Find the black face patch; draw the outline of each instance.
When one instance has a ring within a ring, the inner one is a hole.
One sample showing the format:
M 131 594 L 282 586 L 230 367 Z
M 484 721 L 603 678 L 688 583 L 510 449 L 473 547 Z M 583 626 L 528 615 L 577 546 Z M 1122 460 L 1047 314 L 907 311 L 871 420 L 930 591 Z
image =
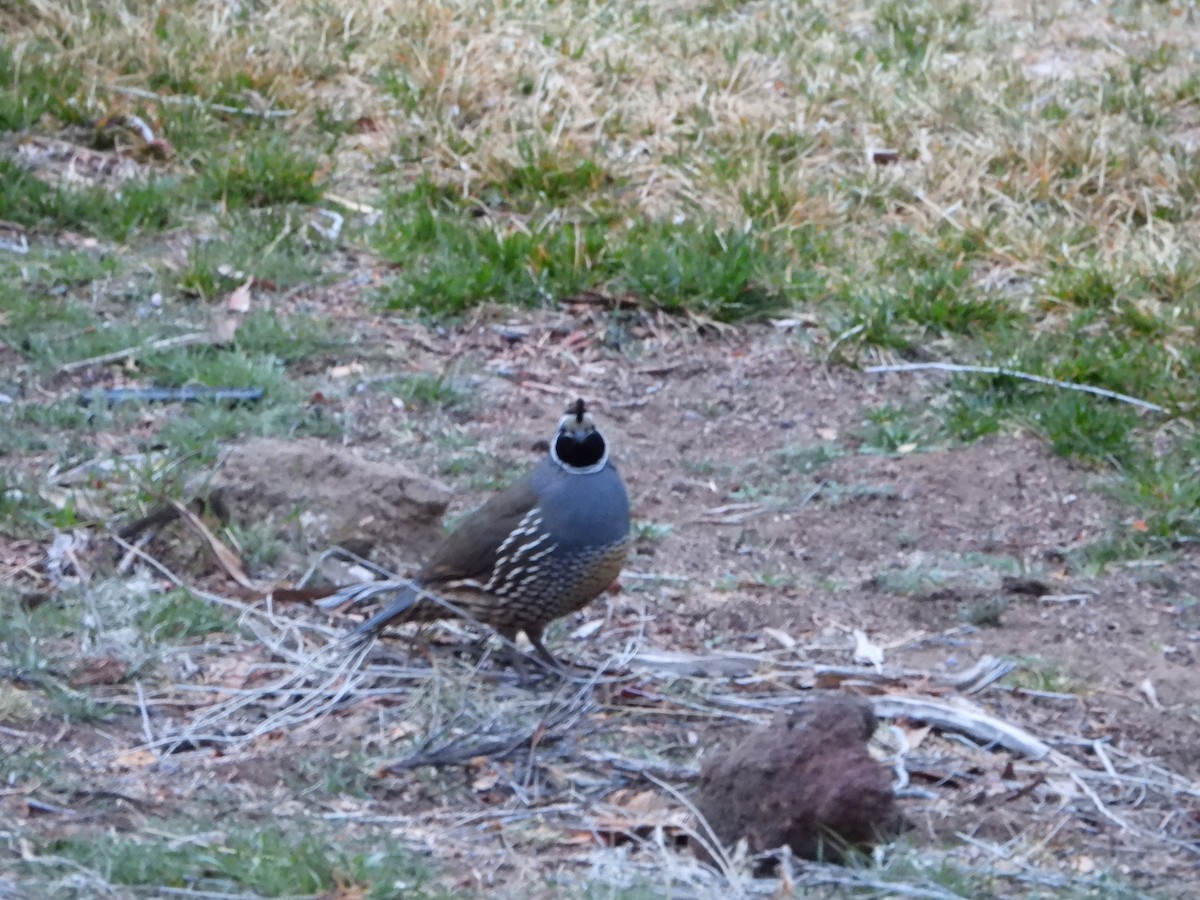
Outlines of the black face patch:
M 580 436 L 574 432 L 562 431 L 555 438 L 555 452 L 557 457 L 564 465 L 574 468 L 585 468 L 595 465 L 603 459 L 606 449 L 605 441 L 598 431 L 592 431 Z

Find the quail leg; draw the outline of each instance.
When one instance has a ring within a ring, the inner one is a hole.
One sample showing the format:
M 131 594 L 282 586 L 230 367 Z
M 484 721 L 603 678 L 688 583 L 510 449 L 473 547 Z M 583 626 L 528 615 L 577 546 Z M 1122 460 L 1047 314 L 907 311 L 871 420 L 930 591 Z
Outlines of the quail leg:
M 544 665 L 551 671 L 561 674 L 565 672 L 564 664 L 553 655 L 546 647 L 543 642 L 543 626 L 525 628 L 525 632 L 535 650 L 540 663 Z
M 528 657 L 519 648 L 516 643 L 516 639 L 519 629 L 513 625 L 506 627 L 495 627 L 497 632 L 506 643 L 505 656 L 510 667 L 517 675 L 519 684 L 528 686 L 532 681 L 527 665 Z

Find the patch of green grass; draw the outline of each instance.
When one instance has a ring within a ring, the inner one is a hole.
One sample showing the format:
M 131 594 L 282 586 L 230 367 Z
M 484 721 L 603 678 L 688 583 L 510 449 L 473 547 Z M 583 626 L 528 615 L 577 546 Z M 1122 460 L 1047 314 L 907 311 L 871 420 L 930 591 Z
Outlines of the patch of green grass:
M 188 404 L 165 417 L 152 443 L 176 447 L 180 453 L 192 453 L 201 464 L 215 459 L 223 443 L 252 437 L 289 436 L 341 437 L 345 426 L 338 415 L 325 411 L 320 405 L 308 403 L 309 393 L 302 385 L 286 384 L 274 389 L 260 403 L 228 405 L 213 403 Z
M 375 389 L 400 399 L 408 406 L 422 408 L 458 409 L 470 406 L 472 394 L 456 386 L 454 379 L 443 373 L 436 375 L 421 373 L 415 373 L 397 376 L 377 385 Z
M 971 442 L 986 436 L 999 433 L 1013 423 L 1012 408 L 1017 403 L 1028 402 L 1036 390 L 1028 384 L 1008 376 L 982 376 L 960 377 L 952 380 L 948 401 L 942 409 L 944 427 L 951 436 L 963 442 Z
M 192 637 L 199 637 L 216 632 L 227 631 L 231 628 L 232 620 L 227 611 L 209 601 L 197 597 L 184 589 L 176 589 L 143 601 L 137 623 L 139 631 L 154 642 L 179 641 Z
M 771 237 L 734 230 L 720 230 L 701 225 L 650 223 L 634 227 L 625 235 L 613 265 L 615 290 L 627 291 L 657 307 L 676 313 L 697 313 L 723 322 L 759 318 L 781 311 L 792 302 L 785 291 L 787 258 Z
M 1146 66 L 1141 62 L 1131 62 L 1124 70 L 1110 69 L 1105 72 L 1100 83 L 1100 107 L 1103 112 L 1111 114 L 1123 114 L 1139 126 L 1154 128 L 1163 124 L 1165 115 L 1160 98 L 1156 97 L 1149 91 L 1146 81 Z
M 415 209 L 402 202 L 394 205 L 375 235 L 374 244 L 381 254 L 400 268 L 401 274 L 381 298 L 387 306 L 421 312 L 454 316 L 481 302 L 506 303 L 524 307 L 550 304 L 597 284 L 596 263 L 606 255 L 607 229 L 599 225 L 553 223 L 531 230 L 472 222 L 463 213 L 440 206 L 423 205 Z
M 0 405 L 0 455 L 56 451 L 66 460 L 95 450 L 90 436 L 110 424 L 131 425 L 135 416 L 127 410 L 108 411 L 92 411 L 80 405 L 75 397 L 43 403 L 35 401 Z
M 48 840 L 39 849 L 40 854 L 65 857 L 112 885 L 261 895 L 270 897 L 312 895 L 351 891 L 357 896 L 373 898 L 434 896 L 424 887 L 430 872 L 411 854 L 393 840 L 354 841 L 328 833 L 322 822 L 275 820 L 256 824 L 219 822 L 203 833 L 193 821 L 156 822 L 153 835 L 87 833 Z
M 787 445 L 779 449 L 775 455 L 778 465 L 778 474 L 808 474 L 819 470 L 845 454 L 845 450 L 835 443 L 823 443 L 815 445 Z
M 959 605 L 958 615 L 961 621 L 977 627 L 1000 627 L 1002 623 L 1002 618 L 1009 605 L 1008 598 L 1001 595 L 996 595 L 989 597 L 967 601 Z
M 275 393 L 284 388 L 287 381 L 282 360 L 265 353 L 251 354 L 235 344 L 231 349 L 206 346 L 173 348 L 162 350 L 151 350 L 138 359 L 138 367 L 153 383 L 163 386 L 202 385 L 213 387 L 254 387 Z
M 0 533 L 19 538 L 31 538 L 42 534 L 46 525 L 46 505 L 38 494 L 33 480 L 22 474 L 9 471 L 0 471 Z M 0 456 L 29 449 L 26 444 L 12 441 L 4 416 L 0 413 L 0 434 L 6 439 L 0 442 Z M 35 433 L 18 440 L 32 440 L 45 446 L 45 438 Z M 14 445 L 19 449 L 11 449 Z
M 926 596 L 944 588 L 953 587 L 972 592 L 999 587 L 1003 575 L 1014 575 L 1023 571 L 1020 562 L 1012 557 L 992 555 L 974 552 L 960 554 L 944 552 L 915 554 L 903 568 L 887 568 L 872 580 L 879 589 L 903 596 Z
M 37 693 L 28 699 L 39 714 L 53 715 L 66 722 L 82 722 L 100 720 L 119 714 L 119 710 L 94 700 L 88 694 L 71 688 L 68 683 L 69 675 L 78 663 L 78 648 L 63 644 L 62 636 L 79 631 L 85 613 L 79 597 L 69 592 L 62 592 L 52 600 L 28 609 L 12 592 L 4 591 L 0 596 L 7 612 L 0 620 L 0 657 L 6 670 L 2 676 Z
M 1075 267 L 1068 266 L 1055 270 L 1048 286 L 1048 291 L 1051 296 L 1071 305 L 1088 309 L 1108 309 L 1114 307 L 1118 294 L 1118 286 L 1112 273 L 1093 266 Z
M 377 780 L 373 773 L 379 762 L 360 751 L 341 751 L 334 753 L 326 752 L 308 753 L 295 757 L 295 769 L 285 774 L 287 778 L 294 780 L 294 786 L 300 796 L 326 797 L 331 795 L 364 798 L 371 796 L 371 789 Z
M 180 290 L 204 299 L 213 299 L 227 294 L 251 277 L 281 289 L 301 284 L 309 285 L 322 282 L 322 241 L 315 242 L 307 227 L 307 213 L 299 208 L 285 207 L 241 211 L 225 216 L 220 233 L 197 241 L 189 250 L 186 266 L 173 277 Z
M 885 0 L 875 8 L 875 25 L 881 36 L 875 47 L 876 58 L 885 69 L 898 68 L 910 75 L 915 75 L 926 62 L 935 46 L 941 51 L 954 49 L 959 45 L 958 34 L 972 24 L 975 14 L 974 6 L 964 0 L 949 3 L 944 0 Z
M 6 752 L 0 753 L 0 783 L 13 784 L 22 782 L 31 783 L 53 784 L 58 780 L 56 776 L 63 762 L 64 752 L 32 744 L 17 747 L 9 746 L 5 747 Z
M 438 473 L 455 480 L 462 480 L 463 489 L 469 493 L 483 496 L 505 488 L 517 478 L 523 470 L 483 453 L 460 453 L 439 464 Z M 459 517 L 454 517 L 443 524 L 447 533 L 463 520 Z
M 282 561 L 288 559 L 291 546 L 296 542 L 293 536 L 302 533 L 299 510 L 276 510 L 265 519 L 246 522 L 228 522 L 222 532 L 229 539 L 248 572 L 253 576 L 270 570 Z M 281 529 L 289 529 L 287 534 Z
M 517 212 L 527 212 L 540 207 L 552 207 L 575 206 L 588 201 L 600 191 L 617 187 L 615 179 L 596 161 L 586 157 L 572 158 L 544 150 L 537 150 L 527 141 L 518 144 L 521 164 L 504 166 L 499 177 L 483 185 L 475 192 L 481 202 L 489 208 L 510 207 Z
M 43 298 L 47 316 L 42 324 L 35 318 L 17 324 L 20 340 L 16 347 L 36 369 L 48 372 L 62 365 L 129 348 L 144 345 L 161 336 L 157 323 L 133 321 L 93 314 L 89 317 L 87 307 L 74 301 Z
M 459 202 L 425 184 L 392 198 L 384 219 L 372 235 L 372 244 L 401 271 L 382 299 L 390 307 L 452 316 L 485 301 L 527 306 L 547 305 L 591 289 L 632 295 L 651 306 L 678 313 L 695 313 L 722 321 L 757 318 L 786 309 L 787 305 L 816 293 L 824 283 L 807 263 L 826 248 L 816 229 L 799 228 L 784 236 L 763 235 L 690 223 L 637 222 L 630 225 L 599 220 L 564 223 L 551 218 L 540 225 L 515 226 L 486 219 L 473 219 Z
M 631 525 L 631 531 L 634 538 L 637 542 L 658 543 L 665 539 L 673 530 L 673 524 L 646 520 L 634 520 Z
M 49 185 L 15 162 L 0 158 L 0 181 L 6 185 L 0 195 L 0 217 L 32 229 L 45 230 L 74 230 L 121 243 L 143 233 L 161 231 L 179 222 L 178 209 L 184 203 L 174 182 L 150 180 L 145 182 L 131 181 L 113 189 L 102 187 L 71 189 Z
M 1084 553 L 1086 561 L 1102 564 L 1116 560 L 1170 554 L 1200 541 L 1200 437 L 1193 435 L 1162 453 L 1135 456 L 1124 468 L 1123 477 L 1113 483 L 1113 493 L 1128 505 L 1130 513 L 1108 538 L 1088 548 Z
M 867 412 L 868 423 L 861 429 L 862 451 L 889 454 L 900 452 L 910 452 L 928 444 L 932 436 L 928 427 L 912 409 L 888 404 Z
M 1058 663 L 1038 656 L 1019 656 L 1012 659 L 1019 667 L 1003 679 L 1002 683 L 1021 689 L 1066 693 L 1077 693 L 1083 685 L 1076 679 L 1064 674 Z
M 0 259 L 0 307 L 7 319 L 5 328 L 16 328 L 24 336 L 32 325 L 42 325 L 55 318 L 55 301 L 72 290 L 90 286 L 94 282 L 104 282 L 123 270 L 123 259 L 116 254 L 66 249 L 47 244 L 36 244 L 18 260 Z
M 1108 464 L 1120 463 L 1132 459 L 1138 449 L 1134 435 L 1139 424 L 1139 417 L 1131 407 L 1097 399 L 1075 392 L 1059 392 L 1051 396 L 1047 402 L 1031 405 L 1023 415 L 1023 420 L 1044 436 L 1059 455 Z
M 839 289 L 838 298 L 851 313 L 843 328 L 859 342 L 897 350 L 908 350 L 922 346 L 931 338 L 951 336 L 999 340 L 1020 320 L 1020 314 L 998 297 L 981 296 L 973 281 L 975 261 L 983 250 L 979 237 L 950 230 L 932 240 L 905 229 L 892 232 L 877 259 L 875 276 L 864 280 L 856 272 L 849 275 Z
M 860 482 L 848 484 L 831 480 L 827 480 L 821 484 L 819 492 L 813 500 L 832 507 L 854 502 L 864 498 L 874 498 L 879 497 L 886 498 L 896 496 L 896 488 L 891 485 L 883 485 Z
M 289 366 L 305 361 L 314 355 L 345 346 L 346 338 L 341 323 L 318 315 L 286 313 L 258 308 L 244 317 L 235 334 L 234 343 L 238 350 L 250 357 L 262 357 L 278 360 Z
M 289 135 L 279 132 L 249 132 L 244 135 L 242 141 L 231 146 L 225 145 L 212 153 L 200 174 L 196 190 L 200 197 L 219 203 L 222 208 L 259 207 L 316 203 L 321 197 L 324 185 L 319 175 L 319 157 L 301 147 Z
M 88 118 L 88 109 L 82 104 L 73 102 L 83 94 L 83 73 L 79 67 L 58 62 L 62 59 L 62 48 L 53 46 L 46 42 L 35 41 L 21 45 L 0 44 L 0 133 L 25 131 L 41 123 L 45 117 L 50 116 L 65 124 L 83 124 Z
M 1146 459 L 1130 468 L 1126 495 L 1140 513 L 1139 517 L 1146 525 L 1145 531 L 1138 532 L 1142 539 L 1164 549 L 1200 542 L 1200 441 L 1193 439 L 1190 445 L 1161 458 Z

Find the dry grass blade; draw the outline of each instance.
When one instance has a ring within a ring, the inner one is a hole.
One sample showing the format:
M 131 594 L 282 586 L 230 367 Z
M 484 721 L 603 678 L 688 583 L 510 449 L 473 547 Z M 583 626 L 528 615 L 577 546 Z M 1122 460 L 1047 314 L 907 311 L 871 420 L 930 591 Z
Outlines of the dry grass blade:
M 183 504 L 173 500 L 171 504 L 179 516 L 194 530 L 203 537 L 220 565 L 240 586 L 260 593 L 266 590 L 265 586 L 258 584 L 248 577 L 238 555 L 217 538 L 199 517 L 193 511 Z

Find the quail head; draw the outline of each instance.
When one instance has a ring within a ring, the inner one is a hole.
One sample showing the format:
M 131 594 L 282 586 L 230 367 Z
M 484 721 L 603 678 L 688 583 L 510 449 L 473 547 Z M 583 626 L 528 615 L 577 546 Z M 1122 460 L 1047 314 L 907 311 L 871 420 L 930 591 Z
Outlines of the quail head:
M 608 587 L 620 572 L 630 544 L 629 502 L 625 485 L 611 460 L 607 444 L 582 400 L 577 400 L 562 417 L 545 458 L 529 472 L 478 508 L 435 550 L 422 569 L 391 604 L 357 628 L 354 635 L 372 634 L 391 623 L 438 620 L 454 614 L 449 608 L 424 594 L 434 594 L 469 616 L 494 628 L 510 642 L 523 630 L 540 657 L 555 666 L 558 662 L 542 643 L 547 624 L 584 607 Z M 351 596 L 340 591 L 343 601 Z

